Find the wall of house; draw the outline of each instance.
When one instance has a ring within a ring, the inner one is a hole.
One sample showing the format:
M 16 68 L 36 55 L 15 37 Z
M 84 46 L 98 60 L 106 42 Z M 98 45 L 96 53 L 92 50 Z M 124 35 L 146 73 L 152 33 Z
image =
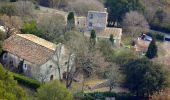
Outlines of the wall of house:
M 42 80 L 46 82 L 47 81 L 58 79 L 59 79 L 59 75 L 57 63 L 58 57 L 58 55 L 60 60 L 59 64 L 60 68 L 61 78 L 63 78 L 63 74 L 68 71 L 67 70 L 68 55 L 65 48 L 64 47 L 63 45 L 61 48 L 61 50 L 56 50 L 56 53 L 45 63 L 39 67 L 37 68 L 39 69 L 34 69 L 34 71 L 37 71 L 32 73 L 36 73 L 33 75 L 35 76 L 37 80 L 42 81 Z M 73 59 L 70 63 L 71 64 L 69 65 L 74 64 L 73 61 Z M 61 53 L 60 57 L 59 55 L 58 52 L 59 53 Z M 38 71 L 38 73 L 36 72 Z M 62 52 L 59 52 L 60 51 Z
M 87 24 L 87 18 L 85 17 L 76 17 L 75 22 L 76 27 L 81 31 L 79 32 L 84 32 L 87 26 L 86 22 Z
M 93 29 L 98 30 L 102 30 L 106 28 L 107 22 L 108 13 L 106 12 L 100 12 L 94 11 L 90 11 L 88 12 L 87 21 L 87 26 L 88 30 L 92 30 Z
M 2 55 L 2 62 L 5 68 L 6 67 L 7 67 L 11 69 L 18 68 L 18 65 L 21 59 L 18 57 L 10 53 L 6 52 Z

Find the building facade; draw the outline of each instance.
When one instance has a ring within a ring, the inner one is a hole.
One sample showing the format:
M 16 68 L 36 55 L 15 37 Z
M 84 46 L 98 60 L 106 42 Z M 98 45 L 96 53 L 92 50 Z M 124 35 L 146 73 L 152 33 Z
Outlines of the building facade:
M 105 10 L 105 12 L 95 11 L 88 11 L 87 22 L 87 29 L 90 30 L 94 29 L 97 30 L 102 30 L 106 28 L 107 22 L 108 14 Z
M 2 64 L 6 67 L 13 70 L 13 69 L 18 70 L 20 69 L 18 68 L 22 68 L 22 73 L 29 77 L 33 78 L 42 82 L 45 82 L 50 80 L 59 79 L 59 73 L 58 66 L 60 66 L 60 74 L 62 79 L 63 75 L 67 70 L 67 62 L 68 60 L 67 51 L 63 44 L 59 44 L 57 45 L 52 43 L 33 35 L 29 34 L 17 34 L 10 37 L 6 40 L 4 41 L 3 46 L 3 52 L 4 50 L 2 57 Z

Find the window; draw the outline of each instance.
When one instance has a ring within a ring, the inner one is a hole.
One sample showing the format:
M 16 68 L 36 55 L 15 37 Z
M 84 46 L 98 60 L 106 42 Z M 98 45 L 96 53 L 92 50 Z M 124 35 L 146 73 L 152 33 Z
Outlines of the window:
M 51 75 L 50 78 L 50 80 L 53 80 L 53 75 Z
M 93 14 L 90 14 L 90 19 L 93 19 Z
M 92 22 L 89 22 L 89 26 L 92 27 L 93 26 Z
M 79 26 L 79 21 L 77 23 Z
M 52 68 L 52 65 L 50 65 L 49 68 Z
M 4 53 L 3 58 L 4 61 L 7 57 L 7 53 Z
M 24 68 L 27 69 L 27 64 L 24 64 Z
M 69 64 L 67 63 L 69 62 L 65 62 L 65 65 Z

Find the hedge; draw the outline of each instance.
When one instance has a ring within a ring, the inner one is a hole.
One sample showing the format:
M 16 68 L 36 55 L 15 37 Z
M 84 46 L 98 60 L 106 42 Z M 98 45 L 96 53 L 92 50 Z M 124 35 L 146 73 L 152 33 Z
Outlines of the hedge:
M 116 100 L 135 100 L 139 99 L 135 96 L 129 93 L 121 93 L 107 92 L 100 92 L 86 93 L 78 92 L 80 93 L 76 93 L 74 96 L 76 100 L 77 97 L 77 99 L 86 100 L 97 100 L 95 99 L 105 100 L 106 97 L 115 97 Z
M 16 73 L 11 72 L 10 72 L 12 76 L 13 74 L 14 79 L 17 80 L 18 83 L 28 87 L 32 89 L 36 89 L 35 90 L 41 86 L 39 85 L 41 85 L 39 81 L 35 80 L 30 78 Z
M 164 34 L 159 32 L 150 32 L 146 34 L 148 35 L 155 38 L 156 40 L 160 41 L 164 41 Z

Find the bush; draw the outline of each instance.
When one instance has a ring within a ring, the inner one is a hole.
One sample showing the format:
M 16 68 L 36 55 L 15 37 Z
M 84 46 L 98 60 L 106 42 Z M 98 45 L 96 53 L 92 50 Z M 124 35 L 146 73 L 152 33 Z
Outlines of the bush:
M 40 37 L 42 34 L 40 30 L 38 30 L 36 21 L 28 21 L 30 22 L 25 22 L 21 30 L 22 33 L 28 34 L 32 34 Z
M 36 89 L 40 87 L 40 82 L 35 80 L 22 75 L 16 73 L 10 72 L 13 76 L 15 80 L 17 80 L 18 83 L 33 89 Z
M 98 92 L 88 93 L 84 93 L 84 95 L 81 94 L 83 93 L 81 92 L 82 93 L 76 93 L 75 96 L 74 94 L 75 98 L 79 98 L 80 99 L 81 98 L 81 100 L 94 100 L 98 99 L 105 100 L 106 97 L 115 97 L 116 99 L 117 100 L 136 100 L 137 98 L 138 97 L 131 95 L 133 94 L 125 93 L 121 93 L 107 92 Z M 76 96 L 80 96 L 78 97 L 76 97 Z M 78 95 L 80 94 L 82 95 Z M 83 97 L 79 97 L 81 96 Z
M 160 41 L 164 41 L 164 34 L 159 32 L 150 32 L 146 35 L 148 35 L 155 38 L 156 40 Z

